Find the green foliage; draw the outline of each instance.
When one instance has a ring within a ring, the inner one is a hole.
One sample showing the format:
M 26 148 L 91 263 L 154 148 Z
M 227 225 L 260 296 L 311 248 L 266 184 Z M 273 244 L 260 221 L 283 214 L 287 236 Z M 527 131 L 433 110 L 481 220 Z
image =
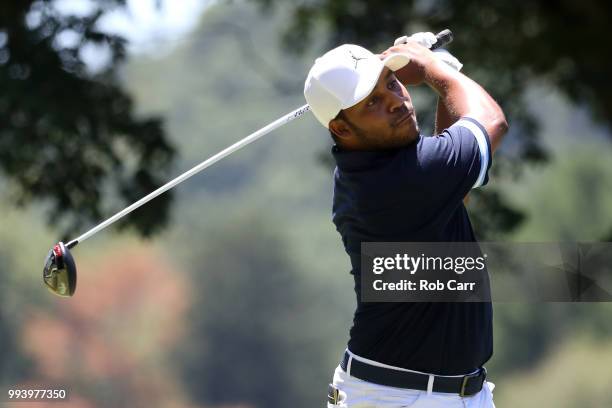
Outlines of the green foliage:
M 494 395 L 496 406 L 503 407 L 539 408 L 544 407 L 575 408 L 598 408 L 612 406 L 612 395 L 609 390 L 612 382 L 612 371 L 610 367 L 612 363 L 612 343 L 609 338 L 599 339 L 586 338 L 580 334 L 570 337 L 559 337 L 551 349 L 550 357 L 536 366 L 502 378 L 493 376 L 492 380 L 496 385 Z
M 12 280 L 12 274 L 16 268 L 13 262 L 13 256 L 5 250 L 5 246 L 0 246 L 0 337 L 2 340 L 0 350 L 0 386 L 9 385 L 13 384 L 17 380 L 21 380 L 27 377 L 31 372 L 31 362 L 22 353 L 14 353 L 18 348 L 20 323 L 11 312 L 15 311 L 7 303 L 7 299 L 11 299 L 10 294 L 3 292 L 14 288 Z
M 475 191 L 470 193 L 469 202 L 469 208 L 471 221 L 476 225 L 477 236 L 481 239 L 493 240 L 502 238 L 521 224 L 525 218 L 524 212 L 508 204 L 505 204 L 503 192 L 495 189 L 491 191 Z M 488 211 L 491 209 L 495 209 L 495 211 Z
M 46 202 L 48 209 L 48 222 L 56 228 L 63 226 L 64 234 L 73 234 L 84 226 L 98 221 L 116 207 L 121 207 L 157 187 L 164 180 L 175 150 L 165 138 L 159 117 L 139 118 L 133 113 L 132 99 L 117 85 L 116 70 L 125 57 L 125 44 L 121 37 L 100 32 L 96 24 L 104 12 L 123 6 L 124 0 L 99 0 L 92 3 L 94 7 L 89 15 L 82 17 L 62 14 L 55 9 L 52 1 L 3 2 L 0 8 L 0 89 L 0 170 L 11 183 L 13 202 L 22 205 L 38 201 Z M 139 211 L 122 225 L 132 225 L 144 235 L 150 235 L 161 227 L 167 220 L 171 196 L 166 195 L 153 204 Z M 88 47 L 106 50 L 110 56 L 108 65 L 98 73 L 89 73 L 81 52 Z M 62 35 L 76 38 L 73 44 L 64 44 L 59 40 Z
M 206 404 L 228 405 L 246 403 L 259 407 L 282 406 L 290 398 L 297 401 L 292 406 L 315 406 L 323 399 L 322 392 L 311 392 L 313 385 L 322 389 L 328 373 L 322 370 L 322 364 L 312 364 L 322 352 L 320 345 L 309 341 L 319 318 L 308 311 L 307 307 L 316 293 L 305 271 L 296 270 L 294 264 L 288 257 L 288 249 L 272 221 L 243 215 L 235 223 L 210 230 L 205 233 L 214 236 L 189 262 L 194 273 L 192 288 L 194 302 L 188 319 L 191 323 L 178 357 L 183 363 L 184 380 L 193 397 Z
M 558 150 L 550 164 L 536 172 L 529 172 L 523 180 L 515 185 L 506 187 L 506 195 L 513 204 L 525 208 L 530 220 L 513 234 L 513 239 L 525 241 L 555 240 L 576 241 L 587 241 L 608 240 L 606 235 L 609 231 L 612 218 L 612 162 L 605 159 L 605 153 L 610 146 L 602 143 L 584 144 L 577 140 L 578 146 L 567 146 Z

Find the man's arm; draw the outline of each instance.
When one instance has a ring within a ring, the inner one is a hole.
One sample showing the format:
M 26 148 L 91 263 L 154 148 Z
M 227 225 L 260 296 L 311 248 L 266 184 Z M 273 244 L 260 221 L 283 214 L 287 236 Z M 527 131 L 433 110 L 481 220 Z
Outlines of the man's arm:
M 439 134 L 444 129 L 449 127 L 463 116 L 471 117 L 479 121 L 488 133 L 491 146 L 491 154 L 493 154 L 501 142 L 508 129 L 508 125 L 503 112 L 499 106 L 494 100 L 483 88 L 463 74 L 445 67 L 445 72 L 436 68 L 426 71 L 425 82 L 439 94 L 436 113 L 435 134 Z M 464 197 L 463 202 L 467 205 L 469 198 L 469 194 Z M 450 71 L 460 75 L 455 76 L 449 75 Z
M 504 113 L 499 106 L 487 92 L 478 84 L 466 76 L 450 67 L 445 63 L 436 58 L 430 50 L 410 40 L 405 44 L 392 47 L 382 54 L 383 58 L 390 53 L 402 53 L 410 56 L 410 62 L 405 66 L 394 73 L 402 83 L 413 85 L 424 82 L 438 93 L 440 100 L 438 107 L 445 108 L 439 111 L 436 127 L 437 131 L 443 129 L 460 117 L 466 116 L 477 120 L 485 129 L 489 135 L 492 151 L 495 151 L 500 144 L 508 128 Z
M 438 107 L 443 104 L 440 119 L 453 122 L 464 116 L 470 117 L 478 121 L 485 129 L 489 135 L 491 147 L 493 153 L 499 146 L 508 129 L 508 125 L 503 111 L 491 96 L 479 84 L 442 63 L 434 61 L 425 68 L 424 81 L 439 94 L 440 100 Z
M 434 132 L 435 135 L 439 134 L 443 130 L 449 127 L 457 121 L 459 117 L 451 114 L 441 98 L 438 98 L 436 112 Z

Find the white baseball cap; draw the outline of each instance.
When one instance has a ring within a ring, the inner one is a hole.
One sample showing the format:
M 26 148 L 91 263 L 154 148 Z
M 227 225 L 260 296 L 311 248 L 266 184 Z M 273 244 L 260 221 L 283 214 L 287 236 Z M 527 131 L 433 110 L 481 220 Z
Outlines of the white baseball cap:
M 315 116 L 325 127 L 329 128 L 329 122 L 337 116 L 340 111 L 355 105 L 366 98 L 373 90 L 385 66 L 395 71 L 406 65 L 409 61 L 409 57 L 401 54 L 393 54 L 382 60 L 376 55 L 361 46 L 350 44 L 344 44 L 327 52 L 316 60 L 309 73 L 305 82 L 304 93 L 306 100 Z

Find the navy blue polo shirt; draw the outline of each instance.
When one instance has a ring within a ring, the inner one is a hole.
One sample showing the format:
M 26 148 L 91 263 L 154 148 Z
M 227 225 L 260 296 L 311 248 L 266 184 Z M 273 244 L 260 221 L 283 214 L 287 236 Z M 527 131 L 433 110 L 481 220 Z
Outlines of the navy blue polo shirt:
M 416 142 L 404 148 L 381 151 L 344 151 L 335 146 L 332 151 L 337 164 L 334 175 L 333 219 L 352 264 L 357 302 L 348 348 L 356 355 L 389 365 L 441 375 L 457 375 L 473 372 L 492 356 L 492 307 L 490 303 L 367 303 L 361 301 L 360 251 L 362 242 L 472 242 L 476 240 L 463 200 L 471 189 L 486 184 L 492 157 L 489 138 L 486 131 L 477 121 L 470 118 L 462 118 L 439 135 L 430 137 L 419 136 Z

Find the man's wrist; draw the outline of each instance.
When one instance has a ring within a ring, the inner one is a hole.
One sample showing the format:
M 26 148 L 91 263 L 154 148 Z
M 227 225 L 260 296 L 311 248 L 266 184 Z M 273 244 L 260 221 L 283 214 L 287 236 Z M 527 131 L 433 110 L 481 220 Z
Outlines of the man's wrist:
M 436 92 L 441 95 L 445 94 L 450 83 L 455 79 L 458 74 L 456 70 L 443 61 L 434 57 L 433 61 L 424 67 L 424 82 Z
M 460 61 L 447 50 L 443 48 L 440 48 L 433 51 L 437 58 L 443 61 L 448 65 L 457 71 L 460 71 L 463 65 Z

